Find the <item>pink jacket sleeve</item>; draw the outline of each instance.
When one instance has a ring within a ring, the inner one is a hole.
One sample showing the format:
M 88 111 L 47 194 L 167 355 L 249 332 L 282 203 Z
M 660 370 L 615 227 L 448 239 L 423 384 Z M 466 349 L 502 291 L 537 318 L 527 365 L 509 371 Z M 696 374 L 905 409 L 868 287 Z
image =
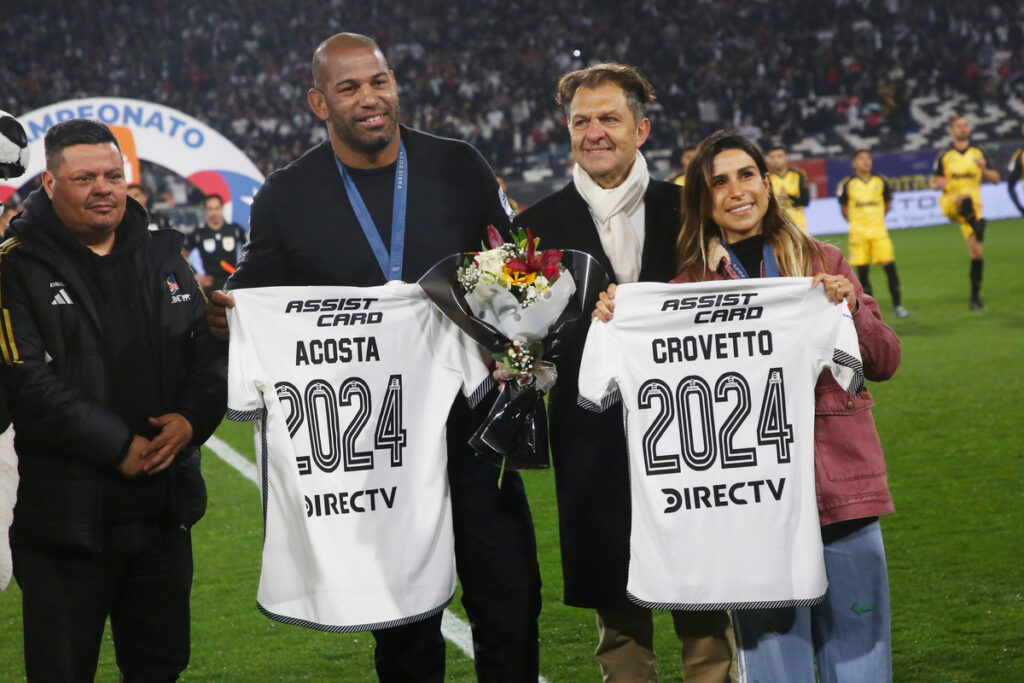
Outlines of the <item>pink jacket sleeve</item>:
M 853 317 L 858 335 L 860 351 L 866 379 L 873 381 L 882 381 L 891 378 L 899 366 L 901 358 L 901 346 L 895 331 L 883 321 L 876 300 L 866 294 L 841 251 L 833 245 L 822 245 L 828 272 L 844 276 L 854 284 L 859 307 Z

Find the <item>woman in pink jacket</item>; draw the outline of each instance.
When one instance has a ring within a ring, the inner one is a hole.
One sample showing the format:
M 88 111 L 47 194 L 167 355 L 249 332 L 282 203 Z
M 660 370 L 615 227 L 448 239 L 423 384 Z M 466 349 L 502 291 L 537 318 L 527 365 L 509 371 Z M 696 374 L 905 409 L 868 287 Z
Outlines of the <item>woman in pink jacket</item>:
M 815 467 L 818 503 L 829 588 L 824 600 L 816 606 L 736 611 L 733 616 L 737 640 L 740 680 L 767 682 L 815 681 L 815 662 L 820 681 L 891 681 L 891 655 L 887 572 L 878 516 L 893 511 L 882 449 L 870 409 L 874 402 L 866 390 L 852 398 L 824 371 L 816 384 Z M 683 201 L 684 223 L 677 242 L 678 283 L 751 277 L 813 276 L 812 286 L 820 286 L 833 303 L 847 302 L 855 322 L 866 379 L 880 382 L 892 376 L 900 362 L 900 343 L 894 331 L 883 322 L 876 301 L 865 293 L 839 249 L 812 239 L 793 224 L 773 195 L 765 159 L 755 143 L 734 133 L 719 131 L 702 142 L 688 169 Z M 614 307 L 614 286 L 602 296 L 594 315 L 609 320 Z

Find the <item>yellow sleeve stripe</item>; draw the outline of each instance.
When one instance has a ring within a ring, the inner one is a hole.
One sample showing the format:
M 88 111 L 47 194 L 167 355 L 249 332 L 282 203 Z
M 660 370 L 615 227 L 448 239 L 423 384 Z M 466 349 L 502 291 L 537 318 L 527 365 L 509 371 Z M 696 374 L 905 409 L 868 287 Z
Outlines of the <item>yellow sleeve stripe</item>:
M 9 309 L 3 308 L 0 312 L 0 357 L 5 365 L 22 364 L 14 338 L 13 330 L 11 324 Z M 0 243 L 0 266 L 2 266 L 2 257 L 21 244 L 21 240 L 15 237 Z M 0 292 L 0 301 L 2 301 L 2 292 Z
M 10 316 L 8 309 L 2 309 L 2 334 L 0 334 L 0 354 L 5 365 L 15 365 L 23 362 L 20 358 L 14 339 L 13 331 L 11 327 Z

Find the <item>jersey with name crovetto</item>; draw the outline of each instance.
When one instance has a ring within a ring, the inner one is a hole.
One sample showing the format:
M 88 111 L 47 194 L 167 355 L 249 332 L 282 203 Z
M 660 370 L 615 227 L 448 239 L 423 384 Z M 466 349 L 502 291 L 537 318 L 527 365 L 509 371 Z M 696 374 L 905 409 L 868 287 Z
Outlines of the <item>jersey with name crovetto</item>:
M 228 417 L 237 420 L 255 420 L 256 455 L 264 518 L 264 541 L 258 595 L 259 610 L 272 619 L 325 631 L 346 632 L 388 628 L 424 619 L 441 611 L 453 595 L 456 582 L 453 533 L 446 470 L 445 426 L 451 404 L 460 388 L 473 404 L 491 385 L 486 352 L 445 318 L 414 283 L 371 287 L 267 287 L 232 291 L 236 306 L 228 310 L 230 329 Z
M 613 321 L 591 323 L 579 376 L 580 402 L 598 411 L 620 397 L 625 409 L 631 492 L 630 556 L 627 589 L 630 600 L 651 608 L 699 610 L 785 606 L 816 603 L 827 590 L 814 481 L 814 386 L 825 367 L 853 394 L 864 386 L 856 331 L 846 303 L 834 306 L 809 279 L 788 277 L 680 284 L 635 283 L 617 287 Z

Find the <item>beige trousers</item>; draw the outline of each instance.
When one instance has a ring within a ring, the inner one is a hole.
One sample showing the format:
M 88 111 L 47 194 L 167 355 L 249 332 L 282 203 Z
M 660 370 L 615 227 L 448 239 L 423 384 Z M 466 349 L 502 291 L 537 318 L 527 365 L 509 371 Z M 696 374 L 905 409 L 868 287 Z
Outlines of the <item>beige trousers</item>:
M 615 683 L 645 683 L 657 681 L 655 668 L 656 658 L 653 648 L 653 622 L 651 610 L 638 606 L 596 611 L 599 640 L 595 656 L 601 668 L 603 680 Z M 735 640 L 728 612 L 705 612 L 673 611 L 672 615 L 674 629 L 682 645 L 682 661 L 686 683 L 736 683 L 738 679 Z

